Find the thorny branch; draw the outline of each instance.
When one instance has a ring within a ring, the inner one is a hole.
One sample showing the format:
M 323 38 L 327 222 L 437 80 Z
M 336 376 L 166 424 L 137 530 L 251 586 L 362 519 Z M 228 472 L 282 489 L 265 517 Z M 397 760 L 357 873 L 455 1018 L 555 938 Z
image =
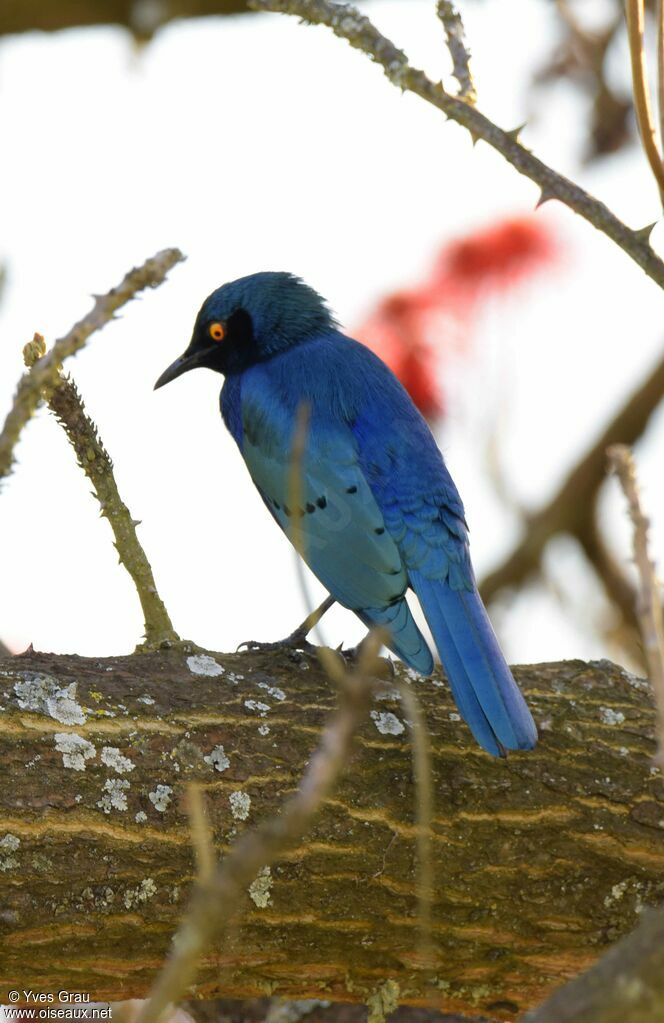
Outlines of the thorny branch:
M 470 103 L 476 103 L 476 91 L 470 67 L 470 54 L 466 44 L 464 25 L 460 14 L 451 0 L 438 0 L 437 13 L 444 27 L 448 46 L 453 64 L 453 73 L 459 84 L 459 97 Z
M 57 384 L 47 387 L 44 395 L 48 405 L 63 428 L 76 454 L 78 463 L 92 484 L 94 493 L 101 507 L 101 514 L 107 518 L 113 532 L 118 556 L 134 583 L 144 615 L 145 649 L 167 648 L 181 641 L 174 629 L 167 610 L 157 590 L 151 566 L 136 533 L 137 523 L 120 497 L 113 471 L 113 463 L 98 434 L 96 426 L 87 414 L 81 397 L 73 381 L 57 372 Z M 47 357 L 43 338 L 38 334 L 24 349 L 24 361 L 30 369 Z
M 82 348 L 93 333 L 103 327 L 114 317 L 116 312 L 142 290 L 159 286 L 173 266 L 185 258 L 177 248 L 163 250 L 146 261 L 143 265 L 128 272 L 118 286 L 104 295 L 96 297 L 92 310 L 72 327 L 68 334 L 57 340 L 48 354 L 37 362 L 21 378 L 12 405 L 0 434 L 0 480 L 10 473 L 13 462 L 13 452 L 22 430 L 36 409 L 44 390 L 57 385 L 59 370 L 64 360 Z
M 318 747 L 311 759 L 297 791 L 284 805 L 282 811 L 258 827 L 243 834 L 215 869 L 201 874 L 189 908 L 175 938 L 174 949 L 136 1023 L 156 1023 L 168 1005 L 180 999 L 194 978 L 200 957 L 213 939 L 227 928 L 247 889 L 263 870 L 300 841 L 307 831 L 347 762 L 354 735 L 369 713 L 372 691 L 369 677 L 376 663 L 382 639 L 379 634 L 371 633 L 355 672 L 340 675 L 339 706 L 324 728 Z
M 659 586 L 656 578 L 654 565 L 649 556 L 649 521 L 642 511 L 634 462 L 630 449 L 624 445 L 613 445 L 607 452 L 612 469 L 618 477 L 627 500 L 633 528 L 633 546 L 634 558 L 639 577 L 636 608 L 649 671 L 649 676 L 655 698 L 658 726 L 658 747 L 655 760 L 660 767 L 664 767 L 664 625 Z
M 247 0 L 252 9 L 295 15 L 307 23 L 327 25 L 338 36 L 363 52 L 382 67 L 389 80 L 402 90 L 412 92 L 439 109 L 449 118 L 467 129 L 474 141 L 482 139 L 502 155 L 519 172 L 537 184 L 541 191 L 538 205 L 552 199 L 558 199 L 608 237 L 632 258 L 659 287 L 664 287 L 664 263 L 648 242 L 652 225 L 637 231 L 629 228 L 604 204 L 576 184 L 555 171 L 536 157 L 518 141 L 518 129 L 507 131 L 500 128 L 471 104 L 446 92 L 442 84 L 433 81 L 422 71 L 410 65 L 405 54 L 377 30 L 371 21 L 350 4 L 334 4 L 327 0 Z

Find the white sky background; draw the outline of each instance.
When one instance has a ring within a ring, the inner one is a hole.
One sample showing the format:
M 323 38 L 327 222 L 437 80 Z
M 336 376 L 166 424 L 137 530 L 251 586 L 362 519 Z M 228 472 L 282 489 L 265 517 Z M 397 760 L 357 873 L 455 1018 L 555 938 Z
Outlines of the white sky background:
M 125 32 L 107 29 L 16 37 L 0 44 L 0 258 L 8 264 L 9 282 L 0 306 L 0 416 L 6 413 L 22 366 L 21 348 L 37 329 L 52 341 L 89 309 L 89 295 L 116 284 L 127 269 L 165 246 L 178 245 L 189 257 L 159 290 L 132 304 L 69 365 L 115 463 L 120 491 L 136 519 L 162 595 L 181 634 L 214 649 L 232 649 L 244 638 L 278 638 L 290 631 L 305 612 L 289 545 L 267 514 L 218 415 L 219 376 L 194 372 L 154 395 L 152 382 L 188 343 L 195 314 L 206 294 L 225 281 L 261 269 L 291 269 L 323 293 L 349 329 L 388 288 L 418 280 L 444 239 L 533 207 L 538 191 L 482 143 L 473 149 L 465 132 L 414 97 L 400 95 L 369 62 L 323 29 L 308 29 L 278 15 L 176 23 L 138 53 Z M 517 498 L 537 508 L 662 351 L 662 303 L 657 288 L 612 244 L 554 203 L 538 214 L 552 221 L 568 250 L 566 265 L 486 311 L 473 363 L 455 370 L 450 411 L 440 442 L 466 504 L 478 575 L 499 562 L 517 536 L 517 524 L 494 497 L 483 468 L 484 427 L 501 410 L 503 470 Z M 23 435 L 18 467 L 0 495 L 0 636 L 12 646 L 91 654 L 126 653 L 141 637 L 141 613 L 129 579 L 118 565 L 108 529 L 58 425 L 42 410 Z M 564 84 L 545 94 L 533 92 L 529 78 L 557 32 L 551 4 L 532 0 L 464 4 L 481 108 L 505 128 L 530 120 L 523 141 L 558 169 L 579 180 L 636 227 L 659 215 L 656 190 L 637 148 L 589 168 L 578 166 L 586 118 L 578 97 Z M 611 654 L 585 625 L 600 597 L 567 543 L 558 543 L 548 558 L 552 576 L 572 601 L 565 609 L 544 587 L 531 588 L 497 622 L 512 661 Z M 377 0 L 366 11 L 419 64 L 438 77 L 449 68 L 433 0 Z M 664 420 L 660 413 L 638 451 L 645 497 L 655 522 L 654 555 L 664 563 L 664 482 L 661 469 Z M 328 642 L 357 641 L 363 630 L 350 613 L 335 608 L 325 621 Z M 618 543 L 629 549 L 621 504 L 615 493 L 607 511 Z M 626 52 L 612 58 L 627 77 Z

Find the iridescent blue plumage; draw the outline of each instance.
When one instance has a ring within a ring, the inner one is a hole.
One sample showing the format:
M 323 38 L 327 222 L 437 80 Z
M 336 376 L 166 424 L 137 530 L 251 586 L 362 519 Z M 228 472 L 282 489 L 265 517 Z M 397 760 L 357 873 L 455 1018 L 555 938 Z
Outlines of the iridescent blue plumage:
M 159 381 L 164 382 L 193 365 L 207 365 L 227 374 L 221 397 L 222 415 L 271 514 L 290 538 L 297 529 L 298 546 L 315 575 L 340 603 L 356 612 L 366 625 L 381 624 L 391 631 L 390 648 L 415 670 L 427 675 L 434 668 L 431 653 L 404 600 L 408 587 L 415 591 L 430 627 L 459 709 L 479 743 L 494 756 L 506 749 L 529 749 L 537 742 L 534 722 L 501 652 L 478 593 L 470 560 L 463 505 L 428 427 L 393 373 L 365 347 L 342 335 L 317 294 L 289 274 L 259 274 L 222 287 L 207 299 L 199 314 L 189 350 Z M 296 508 L 290 475 L 293 443 L 299 410 L 305 405 L 310 412 Z M 224 341 L 211 349 L 208 332 L 212 323 L 223 323 Z

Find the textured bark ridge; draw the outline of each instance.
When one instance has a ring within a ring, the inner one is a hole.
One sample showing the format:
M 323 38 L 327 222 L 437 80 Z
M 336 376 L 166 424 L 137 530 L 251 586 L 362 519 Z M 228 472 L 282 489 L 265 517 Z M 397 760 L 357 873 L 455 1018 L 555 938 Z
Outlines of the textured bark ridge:
M 664 902 L 664 780 L 651 766 L 653 711 L 647 685 L 612 664 L 575 661 L 515 668 L 542 732 L 537 750 L 494 761 L 473 745 L 440 676 L 412 682 L 427 719 L 433 756 L 435 892 L 432 954 L 423 955 L 416 927 L 415 795 L 405 711 L 393 691 L 377 702 L 340 786 L 304 845 L 253 882 L 234 936 L 217 946 L 202 965 L 193 997 L 279 996 L 364 1001 L 382 991 L 409 1003 L 510 1019 L 595 960 L 613 940 L 633 928 L 643 907 Z M 187 781 L 202 781 L 217 850 L 221 855 L 240 831 L 275 811 L 294 788 L 336 696 L 314 659 L 296 654 L 185 655 L 173 653 L 99 659 L 33 654 L 0 660 L 0 995 L 9 988 L 88 991 L 99 1000 L 143 996 L 168 950 L 195 873 L 184 794 Z

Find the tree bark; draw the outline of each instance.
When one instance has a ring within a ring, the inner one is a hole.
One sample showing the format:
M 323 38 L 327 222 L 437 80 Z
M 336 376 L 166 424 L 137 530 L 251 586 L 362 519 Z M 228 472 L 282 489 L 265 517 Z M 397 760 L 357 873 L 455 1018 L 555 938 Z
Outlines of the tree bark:
M 372 721 L 358 737 L 351 764 L 306 843 L 251 886 L 237 932 L 204 959 L 192 998 L 281 996 L 364 1001 L 394 980 L 402 1003 L 511 1019 L 596 960 L 610 943 L 633 928 L 643 907 L 661 902 L 664 895 L 664 780 L 652 767 L 654 713 L 647 685 L 611 663 L 575 661 L 515 668 L 541 729 L 537 750 L 494 761 L 474 745 L 438 675 L 414 684 L 429 727 L 435 797 L 433 953 L 424 954 L 417 932 L 415 799 L 409 742 L 400 700 L 392 694 L 377 702 Z M 332 685 L 312 658 L 288 653 L 212 655 L 214 661 L 173 653 L 102 659 L 30 653 L 0 661 L 0 758 L 5 779 L 0 791 L 0 990 L 88 991 L 93 999 L 114 1000 L 145 995 L 167 952 L 195 873 L 185 797 L 186 782 L 202 782 L 216 849 L 221 855 L 242 829 L 275 812 L 296 785 L 335 697 Z
M 52 31 L 74 27 L 85 27 L 101 25 L 119 25 L 130 29 L 138 36 L 150 36 L 158 28 L 177 18 L 232 14 L 247 11 L 245 0 L 167 0 L 154 4 L 142 3 L 136 0 L 33 0 L 4 0 L 0 10 L 0 35 L 20 33 L 27 31 Z

